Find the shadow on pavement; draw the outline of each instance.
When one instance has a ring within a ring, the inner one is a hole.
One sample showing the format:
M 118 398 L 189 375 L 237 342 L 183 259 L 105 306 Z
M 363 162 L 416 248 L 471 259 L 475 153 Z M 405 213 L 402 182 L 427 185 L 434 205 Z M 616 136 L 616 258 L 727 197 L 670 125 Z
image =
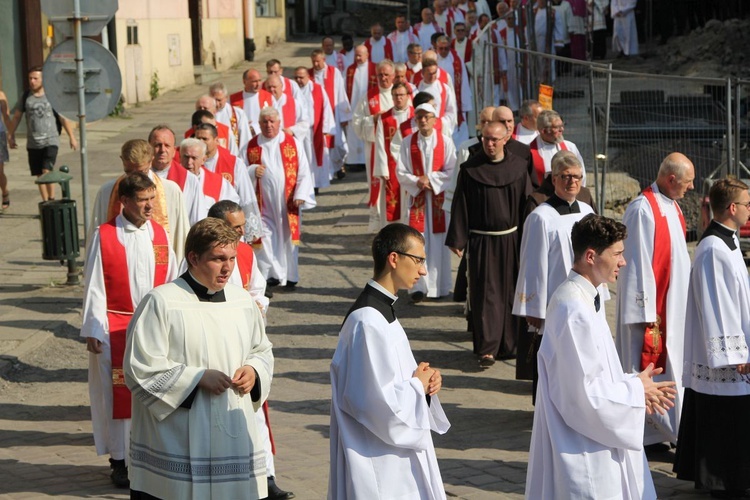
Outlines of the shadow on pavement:
M 80 405 L 76 406 L 52 406 L 30 405 L 11 403 L 0 404 L 0 414 L 4 420 L 45 421 L 69 421 L 73 422 L 78 421 L 90 421 L 91 417 L 89 406 Z

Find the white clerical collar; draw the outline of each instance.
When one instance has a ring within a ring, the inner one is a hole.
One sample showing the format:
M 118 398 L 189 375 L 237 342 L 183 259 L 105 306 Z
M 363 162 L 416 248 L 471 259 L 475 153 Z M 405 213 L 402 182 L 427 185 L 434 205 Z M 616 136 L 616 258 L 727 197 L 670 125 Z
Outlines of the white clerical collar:
M 124 231 L 130 233 L 141 231 L 147 231 L 148 229 L 147 225 L 149 221 L 147 221 L 139 227 L 134 224 L 127 219 L 121 212 L 119 215 L 122 225 Z
M 371 278 L 368 282 L 368 286 L 369 285 L 382 293 L 392 300 L 394 304 L 397 301 L 398 297 L 393 294 L 376 281 L 372 279 Z
M 664 194 L 660 192 L 659 188 L 656 182 L 654 182 L 651 186 L 654 193 L 661 195 L 656 199 L 661 198 L 664 202 L 671 203 L 675 203 L 675 201 Z
M 569 274 L 568 279 L 575 282 L 578 285 L 585 290 L 585 292 L 591 297 L 592 301 L 598 294 L 596 287 L 586 278 L 573 270 L 571 270 Z
M 259 144 L 271 144 L 271 145 L 279 143 L 283 138 L 284 137 L 284 133 L 280 131 L 279 132 L 274 138 L 268 138 L 261 134 L 261 135 L 258 140 Z

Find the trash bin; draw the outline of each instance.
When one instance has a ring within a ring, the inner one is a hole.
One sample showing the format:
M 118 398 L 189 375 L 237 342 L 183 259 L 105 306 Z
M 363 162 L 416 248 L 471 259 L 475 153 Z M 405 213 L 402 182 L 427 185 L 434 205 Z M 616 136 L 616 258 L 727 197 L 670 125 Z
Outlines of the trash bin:
M 47 260 L 59 260 L 62 265 L 67 260 L 68 269 L 67 284 L 72 285 L 80 283 L 76 260 L 80 255 L 77 219 L 76 201 L 70 198 L 70 181 L 73 177 L 68 172 L 68 166 L 61 166 L 59 171 L 51 171 L 39 177 L 35 182 L 39 184 L 50 184 L 57 183 L 61 185 L 63 199 L 39 202 L 40 223 L 42 236 L 42 259 Z
M 39 208 L 42 236 L 42 259 L 47 260 L 57 260 L 62 261 L 76 258 L 80 255 L 76 205 L 76 200 L 64 199 L 39 203 Z

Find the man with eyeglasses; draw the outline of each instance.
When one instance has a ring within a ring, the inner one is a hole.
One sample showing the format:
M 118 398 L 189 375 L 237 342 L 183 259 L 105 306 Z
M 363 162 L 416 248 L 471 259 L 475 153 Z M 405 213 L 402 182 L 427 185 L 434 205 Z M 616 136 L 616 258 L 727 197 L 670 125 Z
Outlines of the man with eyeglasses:
M 616 343 L 624 371 L 637 370 L 651 362 L 664 369 L 663 377 L 676 381 L 678 392 L 675 411 L 666 417 L 649 417 L 645 425 L 644 446 L 655 451 L 669 449 L 660 443 L 675 443 L 681 415 L 685 326 L 690 266 L 690 258 L 687 247 L 684 216 L 678 203 L 693 186 L 695 170 L 692 162 L 684 154 L 672 153 L 665 158 L 660 167 L 656 180 L 628 205 L 622 221 L 628 228 L 629 236 L 625 243 L 625 257 L 629 264 L 619 277 L 617 290 L 618 306 Z
M 415 75 L 421 73 L 423 50 L 422 46 L 418 43 L 412 43 L 407 48 L 408 61 L 406 61 L 407 69 L 407 79 L 413 84 Z
M 400 185 L 409 196 L 402 206 L 402 219 L 425 236 L 425 248 L 427 255 L 426 276 L 415 285 L 411 298 L 415 303 L 420 302 L 425 298 L 439 298 L 449 294 L 452 282 L 451 277 L 451 257 L 449 249 L 445 245 L 445 238 L 450 216 L 443 208 L 445 187 L 451 179 L 456 160 L 455 145 L 435 128 L 437 114 L 435 108 L 429 104 L 423 104 L 414 109 L 418 130 L 405 138 L 397 162 L 397 174 Z
M 354 111 L 352 122 L 353 130 L 364 143 L 366 175 L 369 187 L 368 205 L 370 209 L 369 230 L 373 232 L 379 231 L 386 223 L 384 188 L 380 178 L 373 175 L 376 136 L 375 135 L 378 117 L 393 107 L 393 99 L 391 93 L 394 74 L 394 63 L 389 60 L 385 60 L 377 65 L 377 72 L 378 86 L 368 91 L 366 95 L 362 97 Z
M 494 364 L 496 358 L 507 359 L 514 357 L 516 352 L 517 322 L 512 315 L 512 308 L 518 262 L 518 230 L 523 202 L 532 190 L 526 164 L 513 154 L 506 154 L 505 144 L 509 136 L 506 126 L 496 122 L 489 122 L 482 130 L 482 152 L 474 156 L 462 165 L 459 173 L 450 214 L 450 223 L 445 244 L 460 257 L 466 251 L 470 291 L 468 305 L 469 329 L 473 332 L 474 352 L 479 358 L 480 367 L 487 368 Z
M 405 202 L 405 196 L 401 188 L 396 174 L 397 158 L 391 152 L 391 143 L 393 138 L 397 133 L 401 124 L 413 118 L 414 108 L 410 105 L 409 92 L 404 82 L 393 83 L 391 91 L 394 106 L 378 117 L 376 124 L 373 175 L 380 180 L 384 187 L 383 196 L 381 200 L 381 210 L 385 212 L 386 223 L 402 221 L 402 202 Z
M 454 84 L 453 87 L 455 94 L 456 104 L 457 108 L 456 113 L 457 122 L 453 135 L 454 143 L 459 144 L 469 138 L 469 134 L 467 122 L 467 114 L 473 110 L 473 98 L 466 65 L 451 46 L 451 40 L 446 36 L 442 36 L 437 39 L 436 45 L 438 66 L 450 76 Z
M 573 250 L 570 237 L 573 225 L 587 215 L 595 212 L 591 206 L 576 199 L 581 187 L 582 169 L 575 155 L 567 151 L 560 151 L 553 157 L 551 179 L 554 186 L 554 193 L 527 217 L 523 226 L 520 249 L 520 263 L 513 304 L 513 314 L 523 318 L 528 326 L 519 332 L 518 355 L 516 366 L 516 378 L 523 380 L 533 379 L 532 400 L 535 401 L 538 377 L 536 357 L 541 340 L 547 307 L 556 288 L 566 280 L 573 262 Z M 598 290 L 602 300 L 609 300 L 609 292 L 606 285 L 599 285 Z
M 736 179 L 720 179 L 710 187 L 709 198 L 713 218 L 698 244 L 690 273 L 685 326 L 684 372 L 683 379 L 685 390 L 674 467 L 678 479 L 694 481 L 696 489 L 711 490 L 711 498 L 745 498 L 750 487 L 750 458 L 746 452 L 750 443 L 750 430 L 745 424 L 745 417 L 750 409 L 750 359 L 748 347 L 750 343 L 750 289 L 746 265 L 737 232 L 747 223 L 750 216 L 750 194 L 746 184 Z
M 565 140 L 563 136 L 564 126 L 562 118 L 557 112 L 550 110 L 544 110 L 539 115 L 537 119 L 537 127 L 539 134 L 534 141 L 529 144 L 533 161 L 534 168 L 537 178 L 538 183 L 541 184 L 547 174 L 548 175 L 551 169 L 551 159 L 557 152 L 563 150 L 572 152 L 578 157 L 582 167 L 583 173 L 583 185 L 585 186 L 586 173 L 583 159 L 576 145 L 570 141 Z
M 437 396 L 442 386 L 442 376 L 426 362 L 417 363 L 411 351 L 408 339 L 396 316 L 394 307 L 399 290 L 410 289 L 426 274 L 424 240 L 420 232 L 405 224 L 395 223 L 382 228 L 372 242 L 373 276 L 347 314 L 340 331 L 338 343 L 331 364 L 330 468 L 328 498 L 332 500 L 416 498 L 442 499 L 446 497 L 430 431 L 443 434 L 451 427 Z

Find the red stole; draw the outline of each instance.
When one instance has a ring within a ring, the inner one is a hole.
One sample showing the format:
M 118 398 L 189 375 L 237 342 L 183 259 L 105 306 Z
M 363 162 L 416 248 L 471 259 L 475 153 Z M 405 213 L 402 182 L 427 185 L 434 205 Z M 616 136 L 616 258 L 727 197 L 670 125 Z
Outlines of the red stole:
M 126 330 L 134 311 L 130 288 L 125 247 L 117 240 L 116 217 L 99 227 L 102 265 L 106 294 L 107 318 L 110 338 L 113 394 L 113 419 L 131 419 L 131 395 L 125 383 L 123 369 L 123 361 L 126 343 Z M 166 231 L 157 223 L 151 221 L 153 232 L 153 248 L 155 260 L 154 287 L 165 283 L 169 264 L 169 249 Z
M 249 291 L 249 285 L 253 267 L 254 257 L 254 253 L 252 247 L 244 241 L 239 241 L 237 245 L 237 255 L 236 264 L 241 277 L 243 287 Z
M 313 137 L 313 146 L 317 168 L 323 166 L 323 160 L 324 148 L 333 148 L 333 135 L 323 133 L 323 126 L 325 113 L 324 104 L 324 96 L 322 86 L 311 80 L 313 86 L 312 95 L 314 110 Z
M 499 47 L 496 46 L 491 48 L 493 56 L 494 80 L 494 84 L 502 84 L 501 69 L 499 59 Z M 498 31 L 494 25 L 490 30 L 492 43 L 495 45 L 500 45 L 501 43 L 498 37 Z M 507 44 L 507 28 L 499 29 L 499 35 L 502 39 L 502 44 Z
M 292 243 L 296 245 L 299 244 L 300 238 L 299 215 L 299 208 L 294 205 L 294 193 L 296 188 L 298 171 L 299 166 L 298 159 L 298 153 L 294 137 L 286 135 L 284 141 L 280 144 L 280 148 L 285 178 L 285 187 L 284 196 L 286 201 L 287 217 L 291 235 Z M 247 150 L 248 160 L 248 165 L 258 164 L 262 164 L 262 148 L 258 143 L 258 135 L 249 142 Z M 259 208 L 263 212 L 263 199 L 261 187 L 261 178 L 256 181 L 256 192 Z
M 282 108 L 283 122 L 283 127 L 288 128 L 293 126 L 297 123 L 296 116 L 296 103 L 293 97 L 285 93 L 286 97 L 286 101 Z
M 401 215 L 401 198 L 400 185 L 396 174 L 397 164 L 396 158 L 390 152 L 391 141 L 399 129 L 399 125 L 393 113 L 395 108 L 392 108 L 380 116 L 381 121 L 388 167 L 389 173 L 389 178 L 385 184 L 386 212 L 386 217 L 388 222 L 397 221 Z M 409 123 L 413 117 L 414 111 L 410 105 L 406 121 L 401 123 Z
M 447 73 L 438 67 L 437 80 L 447 85 L 449 82 Z M 413 84 L 418 87 L 423 80 L 423 76 L 422 71 L 414 73 Z
M 212 172 L 204 167 L 201 167 L 203 174 L 203 188 L 202 188 L 204 195 L 214 199 L 216 203 L 221 200 L 221 191 L 223 184 L 224 177 L 221 174 Z
M 642 193 L 649 204 L 655 221 L 654 240 L 654 252 L 652 260 L 653 273 L 656 284 L 656 320 L 653 327 L 646 327 L 644 334 L 643 345 L 641 356 L 641 370 L 645 369 L 649 363 L 654 363 L 655 368 L 666 368 L 667 350 L 666 346 L 667 338 L 667 297 L 669 288 L 671 272 L 671 237 L 667 218 L 661 211 L 653 189 L 650 185 Z M 675 202 L 684 234 L 686 234 L 686 225 L 680 206 Z
M 406 120 L 399 125 L 399 130 L 402 138 L 406 139 L 405 138 L 415 132 L 416 128 L 416 123 L 413 117 L 413 112 L 412 114 L 412 118 Z M 434 130 L 442 133 L 442 124 L 443 124 L 441 119 L 437 119 L 434 126 Z
M 233 186 L 235 186 L 234 180 L 236 160 L 237 157 L 231 154 L 227 149 L 219 147 L 217 150 L 217 160 L 214 172 L 221 175 L 225 179 Z
M 329 99 L 332 110 L 336 110 L 335 89 L 335 74 L 336 68 L 327 64 L 326 68 L 326 72 L 324 78 L 324 87 Z M 312 79 L 314 79 L 315 69 L 311 67 L 308 71 Z M 320 85 L 319 83 L 315 82 L 315 84 Z
M 216 122 L 215 125 L 217 129 L 217 141 L 220 146 L 229 149 L 229 142 L 230 130 L 228 126 L 220 122 Z M 194 130 L 192 127 L 186 131 L 184 135 L 185 138 L 194 137 Z
M 238 127 L 238 123 L 236 111 L 230 102 L 229 106 L 230 110 L 230 126 L 232 134 L 235 140 L 235 144 L 239 147 L 239 138 L 240 132 Z
M 534 169 L 537 174 L 540 185 L 543 182 L 546 172 L 544 160 L 541 155 L 539 151 L 539 143 L 542 139 L 538 137 L 529 145 L 533 163 Z M 559 143 L 560 147 L 560 150 L 567 151 L 567 147 L 563 141 Z
M 426 201 L 426 195 L 423 189 L 414 199 L 409 212 L 409 225 L 422 233 L 425 229 Z M 445 213 L 442 208 L 444 200 L 444 193 L 431 195 L 432 205 L 432 234 L 444 233 L 446 229 L 446 222 Z M 412 167 L 412 171 L 415 176 L 419 176 L 426 175 L 423 163 L 423 156 L 418 145 L 419 132 L 411 135 L 410 148 L 410 158 Z M 437 142 L 433 154 L 433 159 L 431 171 L 440 171 L 444 165 L 444 140 L 441 132 L 433 130 L 433 134 L 436 134 Z
M 272 106 L 273 99 L 272 98 L 272 94 L 264 89 L 262 88 L 257 92 L 259 108 L 261 110 L 267 106 Z M 236 106 L 244 110 L 243 90 L 235 93 L 230 96 L 230 103 L 232 106 Z
M 459 127 L 464 121 L 462 106 L 462 79 L 464 63 L 463 63 L 454 49 L 451 49 L 451 53 L 453 57 L 453 64 L 452 62 L 454 77 L 454 88 L 456 97 L 457 115 L 457 123 Z M 441 106 L 444 112 L 445 107 L 444 102 Z
M 242 108 L 244 108 L 244 106 L 243 91 L 241 90 L 239 91 L 234 93 L 229 96 L 229 101 L 230 105 L 235 106 Z
M 350 101 L 352 96 L 355 73 L 358 66 L 356 62 L 347 68 L 346 75 L 346 89 L 347 95 Z M 367 65 L 368 79 L 367 90 L 378 87 L 376 71 L 376 66 L 373 62 L 368 62 Z M 352 103 L 352 107 L 355 108 L 357 103 Z
M 464 53 L 463 62 L 467 64 L 471 62 L 472 54 L 472 38 L 466 38 L 465 41 Z M 456 50 L 456 46 L 457 40 L 453 39 L 451 42 L 451 49 Z
M 180 163 L 173 160 L 168 171 L 167 175 L 167 179 L 177 183 L 181 190 L 184 191 L 187 177 L 188 175 L 188 170 L 181 165 Z
M 517 140 L 519 131 L 519 127 L 522 125 L 519 123 L 515 125 L 514 130 L 511 136 L 512 139 Z
M 368 205 L 371 207 L 377 205 L 380 189 L 380 179 L 373 175 L 375 150 L 374 143 L 370 145 L 370 193 Z M 378 88 L 368 90 L 367 95 L 368 110 L 371 116 L 375 116 L 381 112 L 380 95 L 380 89 Z
M 384 52 L 384 58 L 393 61 L 393 50 L 391 42 L 387 37 L 381 38 L 385 41 Z M 362 44 L 368 49 L 368 53 L 372 55 L 372 46 L 371 39 L 369 38 Z

